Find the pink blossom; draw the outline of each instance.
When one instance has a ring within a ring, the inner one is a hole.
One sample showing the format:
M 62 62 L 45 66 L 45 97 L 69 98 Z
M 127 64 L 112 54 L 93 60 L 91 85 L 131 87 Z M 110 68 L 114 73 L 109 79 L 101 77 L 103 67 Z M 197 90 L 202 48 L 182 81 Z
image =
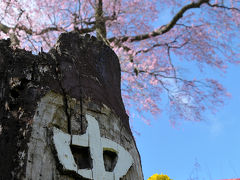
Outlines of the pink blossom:
M 160 107 L 164 107 L 161 96 L 165 96 L 169 98 L 171 119 L 182 119 L 196 121 L 202 120 L 202 113 L 207 110 L 216 111 L 216 107 L 222 106 L 226 98 L 231 96 L 219 82 L 210 78 L 201 81 L 197 76 L 191 80 L 182 78 L 182 62 L 188 63 L 194 63 L 199 67 L 200 71 L 204 73 L 205 67 L 212 68 L 212 70 L 218 69 L 225 72 L 229 64 L 239 64 L 240 53 L 240 44 L 235 40 L 240 38 L 239 30 L 240 26 L 240 12 L 234 8 L 239 8 L 239 3 L 232 0 L 228 3 L 223 4 L 229 8 L 212 7 L 205 3 L 198 8 L 187 10 L 183 15 L 167 32 L 163 32 L 156 36 L 156 32 L 163 30 L 176 14 L 185 6 L 190 3 L 199 1 L 157 0 L 130 0 L 126 1 L 122 0 L 115 1 L 109 0 L 103 0 L 103 13 L 106 18 L 107 39 L 116 38 L 110 44 L 118 56 L 120 61 L 122 72 L 122 89 L 123 99 L 127 108 L 134 107 L 139 114 L 146 111 L 155 114 L 160 113 Z M 15 34 L 19 41 L 22 48 L 36 52 L 43 46 L 44 51 L 48 51 L 55 43 L 61 32 L 70 31 L 77 27 L 80 29 L 89 29 L 94 28 L 96 0 L 85 0 L 81 1 L 75 0 L 30 0 L 12 1 L 2 0 L 0 3 L 0 24 L 10 27 L 7 32 L 0 28 L 0 39 L 9 37 Z M 162 15 L 164 20 L 166 15 L 162 10 L 167 8 L 172 12 L 166 16 L 170 18 L 167 23 L 159 21 Z M 214 0 L 209 3 L 220 5 L 222 1 Z M 96 35 L 95 29 L 89 34 Z M 149 36 L 143 40 L 141 37 Z M 47 31 L 50 27 L 54 30 Z

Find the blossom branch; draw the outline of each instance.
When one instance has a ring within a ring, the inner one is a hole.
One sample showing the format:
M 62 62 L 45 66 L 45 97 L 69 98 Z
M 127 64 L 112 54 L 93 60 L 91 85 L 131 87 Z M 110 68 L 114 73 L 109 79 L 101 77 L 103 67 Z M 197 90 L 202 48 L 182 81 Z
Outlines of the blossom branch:
M 125 36 L 121 38 L 118 38 L 114 37 L 109 39 L 110 42 L 115 41 L 119 41 L 123 42 L 127 41 L 132 42 L 139 41 L 147 39 L 161 35 L 166 33 L 172 29 L 176 24 L 183 16 L 184 13 L 191 9 L 196 8 L 200 8 L 201 5 L 210 1 L 208 0 L 200 0 L 197 2 L 193 2 L 183 7 L 172 19 L 167 25 L 163 26 L 162 26 L 158 29 L 149 33 L 139 35 L 135 36 Z
M 210 4 L 208 1 L 207 5 L 211 6 L 209 7 L 214 7 L 221 8 L 229 10 L 234 10 L 240 12 L 240 9 L 233 7 L 228 7 L 223 5 L 215 4 Z

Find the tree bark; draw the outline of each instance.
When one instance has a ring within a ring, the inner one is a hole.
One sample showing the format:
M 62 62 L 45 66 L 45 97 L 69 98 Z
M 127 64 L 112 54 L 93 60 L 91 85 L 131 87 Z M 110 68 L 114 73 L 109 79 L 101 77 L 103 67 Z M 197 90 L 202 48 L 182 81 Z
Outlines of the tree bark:
M 98 174 L 109 175 L 109 177 L 118 177 L 124 180 L 143 179 L 140 157 L 132 134 L 129 125 L 129 121 L 121 98 L 120 81 L 120 68 L 119 61 L 115 53 L 101 41 L 87 35 L 83 37 L 76 32 L 62 34 L 54 47 L 47 53 L 42 52 L 35 56 L 27 51 L 19 49 L 14 50 L 10 48 L 10 40 L 0 40 L 0 164 L 0 179 L 58 179 L 62 180 L 75 179 L 96 179 Z M 121 159 L 121 153 L 128 155 L 133 160 L 125 159 L 132 165 L 127 168 L 118 166 Z M 104 173 L 99 172 L 96 161 L 104 161 Z M 66 165 L 69 161 L 71 155 L 75 170 Z M 93 142 L 99 142 L 99 147 L 104 147 L 93 153 L 96 148 Z M 83 174 L 90 171 L 90 176 Z M 94 159 L 99 152 L 98 160 Z M 85 146 L 84 138 L 88 139 Z M 64 138 L 70 138 L 68 143 Z M 118 168 L 123 170 L 119 173 Z M 93 129 L 92 124 L 96 123 Z
M 101 40 L 105 41 L 105 40 L 107 36 L 106 27 L 105 22 L 103 16 L 103 4 L 102 0 L 97 0 L 95 11 L 95 15 L 96 29 L 97 38 Z

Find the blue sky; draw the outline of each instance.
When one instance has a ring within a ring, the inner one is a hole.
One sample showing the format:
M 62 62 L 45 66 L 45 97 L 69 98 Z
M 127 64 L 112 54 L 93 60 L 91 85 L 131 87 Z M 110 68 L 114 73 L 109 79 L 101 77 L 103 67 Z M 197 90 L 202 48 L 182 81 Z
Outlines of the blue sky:
M 168 114 L 164 113 L 155 120 L 153 120 L 151 126 L 148 126 L 140 121 L 135 121 L 134 128 L 142 134 L 136 137 L 137 144 L 141 155 L 143 170 L 145 179 L 156 173 L 165 173 L 175 180 L 187 180 L 190 178 L 197 178 L 200 180 L 214 180 L 228 178 L 240 178 L 240 135 L 239 131 L 240 127 L 240 66 L 230 66 L 227 73 L 220 77 L 218 73 L 209 72 L 225 86 L 232 96 L 231 98 L 227 100 L 225 106 L 220 109 L 215 115 L 210 114 L 206 114 L 206 122 L 196 122 L 192 123 L 188 122 L 184 122 L 179 128 L 172 128 L 168 121 Z
M 221 179 L 240 178 L 240 135 L 239 131 L 240 127 L 240 66 L 230 65 L 225 74 L 216 72 L 212 69 L 207 69 L 204 75 L 219 80 L 232 96 L 225 104 L 215 115 L 206 113 L 204 122 L 184 122 L 177 128 L 173 128 L 168 121 L 169 117 L 167 112 L 163 112 L 156 120 L 152 120 L 150 126 L 146 125 L 144 122 L 135 120 L 134 123 L 134 130 L 140 132 L 141 136 L 135 135 L 138 148 L 141 155 L 143 170 L 145 179 L 156 173 L 164 173 L 174 180 L 188 180 L 192 178 L 196 180 L 214 180 Z M 161 12 L 165 15 L 163 16 L 159 15 L 159 21 L 153 26 L 157 27 L 170 21 L 171 17 L 169 9 Z M 188 68 L 187 76 L 190 77 L 196 73 L 193 64 L 186 64 Z

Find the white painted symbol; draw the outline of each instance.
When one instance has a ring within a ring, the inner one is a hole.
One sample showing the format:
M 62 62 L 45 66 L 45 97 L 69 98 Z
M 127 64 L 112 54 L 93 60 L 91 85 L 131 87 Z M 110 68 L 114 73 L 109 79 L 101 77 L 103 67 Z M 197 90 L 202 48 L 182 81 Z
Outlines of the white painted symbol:
M 118 180 L 126 174 L 133 163 L 133 159 L 129 153 L 120 145 L 106 138 L 100 137 L 100 132 L 98 123 L 95 118 L 89 115 L 86 115 L 86 119 L 88 123 L 88 127 L 85 134 L 81 135 L 72 135 L 72 145 L 83 147 L 89 147 L 92 160 L 93 169 L 78 169 L 71 151 L 70 146 L 71 135 L 65 133 L 59 129 L 54 127 L 53 132 L 53 139 L 55 147 L 57 151 L 57 155 L 60 162 L 65 170 L 74 171 L 80 175 L 85 178 L 96 180 Z M 108 172 L 105 170 L 103 156 L 103 152 L 106 148 L 117 153 L 118 160 L 114 169 L 113 172 Z

